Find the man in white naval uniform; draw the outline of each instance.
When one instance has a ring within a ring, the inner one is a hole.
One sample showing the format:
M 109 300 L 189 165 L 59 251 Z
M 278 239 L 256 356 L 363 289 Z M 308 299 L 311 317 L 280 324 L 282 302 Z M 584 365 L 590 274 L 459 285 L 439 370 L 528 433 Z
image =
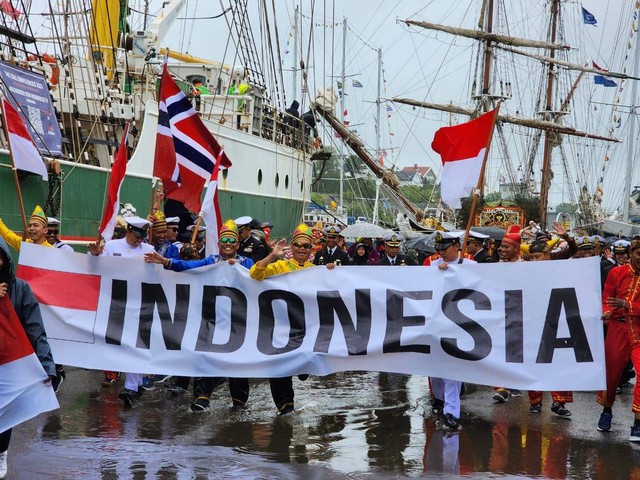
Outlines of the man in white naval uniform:
M 60 221 L 58 219 L 51 217 L 47 217 L 48 226 L 47 227 L 47 241 L 54 247 L 65 251 L 69 251 L 74 252 L 73 248 L 69 245 L 61 241 L 58 236 L 59 232 L 60 225 Z
M 430 381 L 432 392 L 434 396 L 433 409 L 435 413 L 443 415 L 442 422 L 445 429 L 451 431 L 459 431 L 462 427 L 460 424 L 460 398 L 462 382 L 453 380 L 435 377 L 431 377 Z M 465 232 L 461 231 L 458 232 L 436 232 L 435 241 L 435 248 L 441 257 L 432 262 L 431 267 L 436 266 L 441 270 L 445 270 L 451 264 L 474 263 L 472 260 L 460 258 L 460 251 L 461 242 Z
M 135 216 L 124 218 L 127 224 L 127 228 L 125 238 L 107 241 L 106 243 L 91 243 L 88 247 L 88 253 L 92 255 L 97 255 L 139 259 L 144 262 L 144 255 L 155 251 L 154 247 L 144 242 L 150 227 L 150 222 L 140 217 Z M 132 406 L 135 399 L 141 395 L 143 390 L 141 389 L 143 373 L 125 373 L 125 388 L 119 395 L 126 406 Z

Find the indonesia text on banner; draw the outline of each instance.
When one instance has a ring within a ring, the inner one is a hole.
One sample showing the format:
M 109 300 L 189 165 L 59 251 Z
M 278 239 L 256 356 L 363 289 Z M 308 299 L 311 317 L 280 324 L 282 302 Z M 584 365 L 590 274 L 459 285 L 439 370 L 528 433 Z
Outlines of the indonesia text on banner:
M 436 376 L 483 384 L 535 390 L 595 390 L 605 387 L 604 356 L 598 260 L 594 258 L 548 262 L 452 265 L 444 272 L 436 268 L 340 267 L 333 270 L 318 267 L 272 277 L 262 282 L 252 280 L 240 265 L 219 264 L 182 273 L 164 271 L 162 267 L 130 259 L 85 256 L 24 244 L 21 251 L 20 266 L 40 269 L 39 278 L 66 272 L 79 276 L 100 276 L 96 314 L 71 338 L 51 339 L 56 362 L 94 369 L 157 372 L 187 376 L 275 377 L 306 373 L 320 375 L 349 370 L 385 371 Z M 45 317 L 46 328 L 64 333 L 64 316 Z

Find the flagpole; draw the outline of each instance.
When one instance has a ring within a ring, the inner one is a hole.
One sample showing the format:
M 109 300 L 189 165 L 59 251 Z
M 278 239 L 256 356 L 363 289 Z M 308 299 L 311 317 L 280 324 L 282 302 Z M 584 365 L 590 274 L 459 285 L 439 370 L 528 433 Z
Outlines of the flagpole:
M 107 207 L 106 203 L 108 194 L 109 185 L 112 173 L 113 167 L 113 163 L 108 172 L 106 178 L 106 187 L 104 192 L 103 201 L 103 213 Z M 130 123 L 126 121 L 122 136 L 126 138 L 128 134 Z M 97 237 L 97 243 L 100 243 L 101 239 L 101 234 L 99 230 Z M 115 162 L 115 155 L 114 160 Z
M 467 239 L 474 220 L 477 204 L 484 178 L 485 169 L 492 141 L 496 123 L 501 105 L 502 102 L 498 102 L 495 111 L 494 116 L 487 143 L 487 147 L 484 155 L 480 173 L 474 193 L 464 236 L 461 254 L 461 260 L 465 257 L 467 249 Z
M 3 106 L 2 108 L 2 112 L 4 120 L 3 124 L 3 128 L 7 142 L 8 149 L 12 164 L 12 168 L 16 189 L 18 196 L 21 213 L 22 220 L 23 224 L 22 241 L 25 241 L 26 237 L 27 229 L 27 223 L 26 216 L 23 199 L 19 182 L 11 145 L 11 143 L 9 140 L 9 134 L 7 122 L 7 116 Z
M 192 233 L 191 242 L 192 244 L 195 243 L 196 238 L 200 227 L 204 212 L 200 211 L 197 220 Z

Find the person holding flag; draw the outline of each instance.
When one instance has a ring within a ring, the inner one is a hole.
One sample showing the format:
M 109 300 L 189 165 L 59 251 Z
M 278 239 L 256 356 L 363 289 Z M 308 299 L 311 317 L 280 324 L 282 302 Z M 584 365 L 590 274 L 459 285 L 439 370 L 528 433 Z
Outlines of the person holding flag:
M 145 262 L 162 264 L 165 269 L 180 272 L 226 261 L 230 264 L 238 263 L 249 270 L 254 264 L 253 259 L 238 255 L 238 251 L 240 243 L 237 225 L 230 218 L 222 226 L 219 233 L 218 246 L 219 254 L 212 254 L 203 259 L 191 260 L 177 260 L 164 257 L 156 251 L 145 255 Z M 204 411 L 210 408 L 210 397 L 214 389 L 223 383 L 224 378 L 216 377 L 197 377 L 194 382 L 194 399 L 190 406 L 192 411 Z M 247 378 L 229 378 L 229 388 L 233 404 L 233 409 L 237 410 L 244 409 L 249 396 L 249 382 Z
M 0 383 L 0 432 L 0 478 L 5 478 L 7 471 L 7 453 L 11 437 L 11 427 L 40 413 L 58 408 L 58 404 L 52 389 L 48 386 L 44 387 L 34 375 L 33 360 L 32 356 L 35 355 L 44 369 L 42 373 L 44 382 L 49 385 L 58 375 L 46 334 L 38 303 L 29 285 L 23 280 L 15 277 L 11 258 L 6 243 L 0 238 L 0 317 L 2 317 L 0 327 L 0 368 L 3 372 Z M 28 346 L 21 344 L 20 340 L 26 333 L 31 349 L 27 353 Z M 7 331 L 16 322 L 24 332 Z M 12 321 L 17 316 L 18 322 Z M 20 349 L 24 352 L 14 352 Z
M 48 241 L 48 218 L 41 207 L 37 204 L 27 224 L 26 235 L 27 237 L 25 242 L 48 247 L 54 247 Z M 8 228 L 0 218 L 0 235 L 6 242 L 9 245 L 19 252 L 23 238 Z M 57 374 L 53 382 L 53 387 L 56 394 L 59 390 L 60 386 L 66 378 L 66 373 L 62 365 L 56 365 Z
M 165 198 L 181 202 L 188 211 L 197 213 L 202 210 L 201 194 L 207 179 L 216 178 L 215 169 L 225 169 L 231 167 L 231 162 L 222 148 L 205 125 L 189 100 L 169 73 L 166 61 L 169 55 L 166 55 L 160 85 L 158 99 L 158 130 L 157 128 L 153 176 L 161 180 L 164 188 Z M 213 227 L 207 223 L 208 228 Z

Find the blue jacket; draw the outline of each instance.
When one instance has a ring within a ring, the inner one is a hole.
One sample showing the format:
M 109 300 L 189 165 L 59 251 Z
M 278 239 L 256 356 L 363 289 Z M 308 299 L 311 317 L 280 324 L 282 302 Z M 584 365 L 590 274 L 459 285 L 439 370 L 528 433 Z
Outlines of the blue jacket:
M 172 259 L 168 266 L 164 268 L 179 272 L 217 263 L 227 261 L 218 255 L 210 255 L 204 259 L 192 260 L 178 260 Z M 254 263 L 252 259 L 242 256 L 238 256 L 234 259 L 241 265 L 248 269 L 252 267 Z

